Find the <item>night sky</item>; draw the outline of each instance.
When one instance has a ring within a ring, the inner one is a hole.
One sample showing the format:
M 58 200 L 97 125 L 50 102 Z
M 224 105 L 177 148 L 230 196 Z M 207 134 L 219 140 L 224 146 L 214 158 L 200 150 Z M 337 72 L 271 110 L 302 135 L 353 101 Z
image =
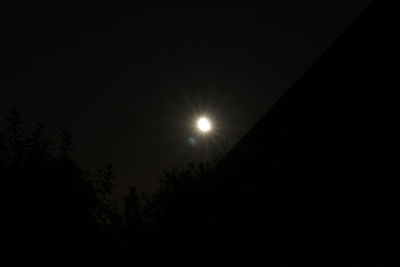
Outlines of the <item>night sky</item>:
M 17 105 L 28 123 L 39 121 L 46 124 L 51 136 L 64 129 L 72 131 L 76 158 L 85 167 L 98 168 L 109 162 L 117 166 L 116 194 L 125 193 L 130 185 L 146 191 L 155 190 L 163 170 L 191 160 L 209 159 L 216 148 L 232 146 L 273 104 L 338 35 L 370 2 L 366 0 L 291 1 L 281 0 L 258 5 L 228 6 L 224 5 L 158 6 L 149 4 L 105 3 L 91 6 L 72 6 L 68 4 L 5 6 L 1 9 L 2 25 L 2 74 L 0 96 L 0 116 L 4 116 L 9 107 Z M 213 123 L 213 130 L 208 135 L 200 135 L 194 126 L 195 120 L 205 114 Z

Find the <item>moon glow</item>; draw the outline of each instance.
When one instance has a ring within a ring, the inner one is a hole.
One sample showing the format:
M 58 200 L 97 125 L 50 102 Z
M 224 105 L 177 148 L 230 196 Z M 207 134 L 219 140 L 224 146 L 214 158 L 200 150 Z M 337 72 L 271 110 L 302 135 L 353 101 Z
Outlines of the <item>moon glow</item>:
M 197 126 L 198 128 L 201 132 L 207 132 L 211 130 L 211 125 L 208 119 L 204 117 L 200 118 L 197 122 Z

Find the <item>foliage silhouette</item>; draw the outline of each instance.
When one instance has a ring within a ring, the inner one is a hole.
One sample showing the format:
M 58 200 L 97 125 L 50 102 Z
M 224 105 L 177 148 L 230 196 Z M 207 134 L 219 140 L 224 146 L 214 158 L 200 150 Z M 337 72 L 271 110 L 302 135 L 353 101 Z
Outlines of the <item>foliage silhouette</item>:
M 26 132 L 22 125 L 22 117 L 15 107 L 9 111 L 4 129 L 0 133 L 0 174 L 2 186 L 1 199 L 0 203 L 2 212 L 1 229 L 3 240 L 7 245 L 9 251 L 5 254 L 13 258 L 14 265 L 26 265 L 33 266 L 53 261 L 68 266 L 77 266 L 94 263 L 99 266 L 103 266 L 112 261 L 112 257 L 106 253 L 98 254 L 100 250 L 108 250 L 108 246 L 113 242 L 110 234 L 107 230 L 111 223 L 111 217 L 115 212 L 110 199 L 113 176 L 112 167 L 108 166 L 98 171 L 94 174 L 81 168 L 70 156 L 72 146 L 70 135 L 66 131 L 61 134 L 61 140 L 58 147 L 45 136 L 45 126 L 38 123 L 31 132 Z M 19 257 L 20 253 L 27 257 Z
M 9 256 L 14 258 L 15 264 L 34 266 L 49 264 L 55 262 L 64 266 L 81 266 L 85 265 L 108 266 L 152 266 L 168 263 L 182 266 L 194 255 L 188 248 L 201 247 L 200 237 L 205 237 L 207 233 L 206 228 L 210 218 L 213 199 L 211 171 L 217 161 L 197 163 L 193 162 L 182 168 L 176 167 L 164 172 L 164 176 L 160 181 L 160 188 L 155 194 L 147 195 L 133 187 L 124 198 L 123 210 L 118 211 L 111 199 L 115 174 L 114 167 L 110 164 L 99 170 L 86 170 L 73 160 L 71 154 L 73 145 L 70 132 L 62 131 L 57 142 L 50 141 L 46 134 L 46 127 L 38 122 L 30 132 L 26 131 L 20 114 L 15 107 L 9 110 L 4 129 L 0 133 L 0 175 L 2 183 L 1 206 L 3 217 L 0 228 L 4 237 L 3 242 L 7 243 Z M 22 253 L 29 257 L 17 257 Z M 162 256 L 155 259 L 154 254 Z

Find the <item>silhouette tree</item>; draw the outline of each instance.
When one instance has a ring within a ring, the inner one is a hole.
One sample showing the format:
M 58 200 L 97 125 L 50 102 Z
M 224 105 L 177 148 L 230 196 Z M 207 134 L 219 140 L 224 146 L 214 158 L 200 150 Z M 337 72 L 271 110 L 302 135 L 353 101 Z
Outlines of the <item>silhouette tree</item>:
M 214 233 L 216 232 L 215 216 L 218 211 L 214 205 L 217 193 L 212 171 L 214 166 L 212 162 L 190 162 L 185 166 L 180 168 L 176 167 L 164 172 L 164 176 L 160 181 L 160 187 L 157 192 L 147 197 L 142 201 L 143 205 L 143 212 L 146 224 L 148 228 L 151 248 L 160 257 L 152 258 L 151 264 L 155 266 L 162 264 L 172 264 L 175 266 L 203 266 L 207 260 L 216 248 L 208 240 L 216 240 Z
M 0 207 L 3 218 L 0 223 L 0 230 L 7 249 L 5 254 L 12 258 L 13 265 L 21 265 L 28 266 L 50 262 L 67 266 L 79 266 L 85 264 L 104 266 L 112 262 L 112 253 L 108 253 L 113 240 L 105 230 L 107 225 L 111 221 L 109 217 L 113 214 L 113 209 L 110 199 L 113 176 L 112 167 L 108 166 L 94 174 L 83 169 L 71 158 L 70 153 L 72 147 L 70 135 L 66 132 L 61 133 L 61 142 L 58 147 L 45 136 L 45 128 L 43 124 L 37 124 L 31 132 L 26 132 L 22 126 L 21 115 L 15 107 L 9 110 L 4 129 L 0 131 L 0 174 L 1 182 Z
M 114 168 L 111 164 L 97 170 L 86 170 L 73 160 L 71 153 L 73 148 L 71 133 L 62 131 L 57 142 L 52 142 L 46 136 L 46 127 L 38 122 L 32 131 L 25 131 L 20 113 L 14 108 L 9 111 L 4 129 L 0 131 L 0 170 L 1 186 L 0 206 L 3 216 L 0 229 L 8 248 L 7 254 L 14 258 L 15 265 L 33 265 L 51 263 L 67 266 L 93 265 L 98 266 L 158 266 L 162 264 L 173 264 L 177 266 L 203 266 L 218 250 L 221 242 L 215 242 L 223 226 L 218 214 L 221 210 L 219 195 L 220 186 L 213 170 L 222 154 L 221 149 L 210 162 L 191 162 L 182 168 L 175 167 L 164 172 L 158 191 L 150 195 L 139 193 L 133 186 L 125 197 L 123 210 L 119 212 L 111 200 L 115 174 Z M 28 257 L 18 257 L 21 253 Z
M 144 208 L 143 202 L 145 197 L 139 195 L 136 188 L 132 187 L 124 198 L 124 207 L 121 215 L 122 219 L 122 226 L 121 237 L 122 245 L 120 259 L 124 266 L 149 266 L 149 259 L 151 251 L 149 244 L 149 235 L 147 223 L 145 219 Z

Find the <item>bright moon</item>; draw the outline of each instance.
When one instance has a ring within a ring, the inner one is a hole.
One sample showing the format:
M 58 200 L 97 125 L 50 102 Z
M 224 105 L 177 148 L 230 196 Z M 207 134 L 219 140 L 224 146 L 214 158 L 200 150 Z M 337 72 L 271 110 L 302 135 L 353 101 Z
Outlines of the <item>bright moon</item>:
M 208 119 L 204 117 L 198 120 L 197 125 L 198 129 L 202 132 L 207 132 L 211 129 L 211 125 Z

